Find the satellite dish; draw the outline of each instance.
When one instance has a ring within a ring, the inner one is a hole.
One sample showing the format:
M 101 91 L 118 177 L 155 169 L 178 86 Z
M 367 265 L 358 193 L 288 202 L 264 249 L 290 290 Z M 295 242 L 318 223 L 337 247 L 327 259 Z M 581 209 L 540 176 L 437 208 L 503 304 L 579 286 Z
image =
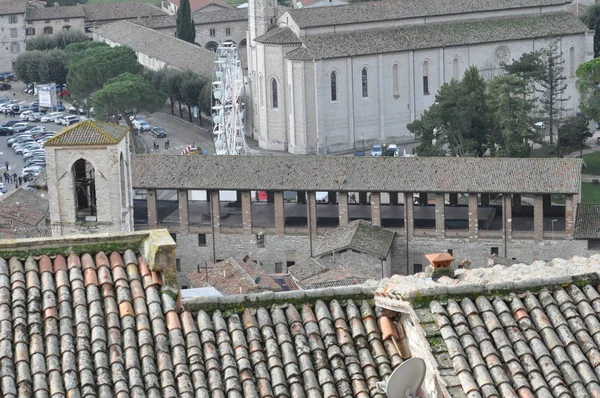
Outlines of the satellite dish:
M 404 362 L 394 370 L 388 379 L 385 388 L 385 392 L 388 398 L 415 398 L 417 391 L 423 382 L 426 370 L 425 362 L 420 358 L 411 358 Z

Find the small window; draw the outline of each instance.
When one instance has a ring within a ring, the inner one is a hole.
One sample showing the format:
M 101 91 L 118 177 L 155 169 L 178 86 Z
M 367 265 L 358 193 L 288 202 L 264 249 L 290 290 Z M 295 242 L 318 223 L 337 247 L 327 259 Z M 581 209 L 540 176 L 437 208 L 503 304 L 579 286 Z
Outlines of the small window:
M 574 77 L 576 73 L 575 60 L 575 51 L 574 47 L 571 47 L 569 51 L 569 73 L 571 77 Z
M 44 27 L 43 32 L 45 34 L 52 34 L 53 32 L 53 28 L 51 27 Z
M 177 258 L 176 261 L 176 268 L 177 272 L 181 272 L 181 263 L 179 258 Z
M 394 64 L 392 68 L 393 76 L 393 96 L 395 99 L 399 98 L 399 66 L 398 64 Z
M 460 77 L 460 60 L 457 58 L 456 57 L 453 61 L 453 79 L 458 81 Z
M 295 261 L 287 261 L 286 263 L 286 267 L 288 268 L 293 266 L 295 265 Z
M 18 23 L 18 16 L 14 15 L 10 15 L 9 18 L 9 23 L 13 24 Z
M 209 35 L 212 37 L 216 36 L 216 32 L 215 29 L 209 29 Z
M 334 70 L 333 72 L 331 72 L 330 82 L 331 96 L 331 101 L 337 101 L 337 74 Z
M 26 34 L 27 36 L 31 36 L 35 35 L 35 28 L 27 28 L 26 30 Z
M 283 271 L 282 264 L 284 263 L 280 262 L 276 262 L 275 265 L 275 273 L 282 273 Z
M 494 255 L 498 256 L 499 254 L 499 248 L 497 247 L 492 247 L 491 250 L 491 255 Z
M 447 249 L 447 253 L 452 256 L 453 256 L 453 249 Z
M 266 247 L 265 246 L 265 236 L 262 234 L 258 234 L 256 235 L 257 247 L 262 248 Z
M 426 61 L 423 64 L 423 95 L 428 95 L 430 94 L 429 89 L 429 82 L 428 77 L 429 79 L 429 63 L 430 62 Z
M 16 28 L 11 28 L 10 30 L 10 34 L 11 38 L 16 38 L 18 36 L 18 32 Z
M 183 285 L 181 286 L 182 290 L 187 289 L 189 289 L 189 286 L 185 285 Z
M 174 242 L 177 242 L 177 234 L 175 233 L 170 233 L 170 235 Z
M 207 239 L 206 234 L 198 234 L 198 246 L 204 247 L 207 246 Z
M 231 33 L 231 29 L 230 28 L 226 28 L 225 31 L 226 31 L 226 35 L 230 35 Z
M 11 44 L 10 48 L 12 53 L 18 53 L 20 51 L 20 47 L 19 43 L 11 43 Z
M 64 18 L 64 22 L 70 22 L 70 18 Z
M 276 109 L 277 107 L 278 109 L 278 92 L 277 81 L 274 77 L 272 80 L 272 108 Z
M 423 268 L 422 264 L 415 264 L 413 265 L 414 269 L 414 274 L 419 273 L 423 271 Z
M 368 96 L 368 72 L 366 68 L 363 68 L 361 73 L 362 77 L 362 96 L 363 98 L 367 98 Z

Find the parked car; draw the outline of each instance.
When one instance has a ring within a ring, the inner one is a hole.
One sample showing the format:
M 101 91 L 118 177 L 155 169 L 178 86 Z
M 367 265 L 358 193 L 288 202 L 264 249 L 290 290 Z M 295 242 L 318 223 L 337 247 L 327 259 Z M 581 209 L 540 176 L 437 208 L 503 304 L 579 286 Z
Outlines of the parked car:
M 13 131 L 10 129 L 6 127 L 0 127 L 0 136 L 8 136 L 13 134 Z
M 64 104 L 62 102 L 58 102 L 57 106 L 52 110 L 55 110 L 59 112 L 64 112 L 65 110 Z
M 69 115 L 71 116 L 67 116 L 62 119 L 63 120 L 62 124 L 66 126 L 68 126 L 81 120 L 79 116 Z
M 382 156 L 383 153 L 382 146 L 377 144 L 373 146 L 371 152 L 371 156 Z
M 65 96 L 68 97 L 71 97 L 71 93 L 65 89 L 64 89 L 60 91 L 57 91 L 57 95 L 60 99 L 61 98 Z
M 162 127 L 160 126 L 155 126 L 157 127 L 152 127 L 151 131 L 153 135 L 157 138 L 163 138 L 167 136 L 166 130 Z
M 13 132 L 17 133 L 22 132 L 27 130 L 27 127 L 29 124 L 25 122 L 19 122 L 21 123 L 17 123 L 11 127 L 13 131 Z
M 8 102 L 1 103 L 0 106 L 0 112 L 4 112 L 6 110 L 10 110 L 11 108 L 14 104 L 12 101 L 6 101 Z
M 59 117 L 62 116 L 62 112 L 53 112 L 41 117 L 40 122 L 44 123 L 48 123 L 54 121 Z
M 366 153 L 363 151 L 356 151 L 354 154 L 354 156 L 366 156 Z
M 141 131 L 149 131 L 153 128 L 147 122 L 142 120 L 143 121 L 135 121 L 133 122 L 134 128 L 135 128 Z
M 13 72 L 0 72 L 0 78 L 3 80 L 7 80 L 11 81 L 14 79 L 14 75 Z
M 8 190 L 6 186 L 2 183 L 0 183 L 0 193 L 4 194 L 8 192 Z
M 40 166 L 32 166 L 30 167 L 25 167 L 21 173 L 21 176 L 32 175 L 36 176 L 42 172 L 44 168 Z
M 41 134 L 45 132 L 45 127 L 43 126 L 34 126 L 29 130 L 28 131 L 30 135 L 35 139 L 34 135 L 39 134 Z
M 33 112 L 29 115 L 28 120 L 34 122 L 40 121 L 43 116 L 44 116 L 42 113 L 38 112 Z
M 2 123 L 2 127 L 11 127 L 16 124 L 20 122 L 17 120 L 10 120 L 8 121 L 3 124 Z
M 30 110 L 25 110 L 27 111 L 22 111 L 20 114 L 20 120 L 26 121 L 28 120 L 30 115 L 34 113 L 34 112 Z
M 6 83 L 2 83 L 1 85 L 0 83 L 0 91 L 4 91 L 12 89 L 12 86 L 10 84 Z
M 389 144 L 386 150 L 386 155 L 390 155 L 396 157 L 397 157 L 400 155 L 398 147 L 396 144 Z

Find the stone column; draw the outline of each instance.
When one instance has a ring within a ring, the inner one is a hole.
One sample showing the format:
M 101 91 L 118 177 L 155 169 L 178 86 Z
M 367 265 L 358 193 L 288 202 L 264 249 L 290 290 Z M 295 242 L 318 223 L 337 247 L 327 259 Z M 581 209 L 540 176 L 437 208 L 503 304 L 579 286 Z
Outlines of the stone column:
M 245 235 L 250 235 L 252 232 L 252 214 L 251 191 L 237 191 L 241 193 L 240 194 L 242 218 L 242 225 L 243 231 Z
M 285 227 L 284 204 L 284 198 L 283 191 L 274 191 L 274 207 L 275 227 L 278 238 L 284 238 Z
M 469 234 L 470 240 L 474 241 L 478 239 L 478 195 L 471 193 L 468 197 L 468 204 L 469 226 Z
M 521 194 L 512 194 L 512 207 L 514 211 L 515 214 L 521 214 L 522 209 L 522 205 Z
M 371 217 L 372 225 L 377 226 L 381 226 L 381 212 L 380 193 L 378 192 L 374 192 L 372 193 L 371 194 Z
M 153 229 L 157 228 L 158 223 L 157 204 L 156 190 L 148 189 L 147 192 L 147 203 L 148 221 L 148 225 Z
M 212 222 L 215 234 L 220 233 L 220 206 L 219 191 L 209 191 L 211 199 L 210 201 L 212 220 Z M 214 235 L 212 239 L 215 239 Z
M 317 247 L 318 242 L 317 239 L 317 227 L 316 196 L 316 192 L 307 192 L 308 205 L 307 206 L 307 214 L 309 231 L 310 251 L 311 258 Z
M 449 196 L 449 204 L 452 206 L 457 206 L 458 204 L 458 194 L 456 193 L 450 193 Z
M 543 195 L 543 214 L 546 215 L 551 215 L 551 195 Z
M 338 192 L 338 205 L 339 225 L 340 227 L 348 224 L 349 217 L 348 208 L 348 192 Z
M 428 204 L 428 195 L 426 192 L 422 192 L 420 193 L 419 194 L 419 204 L 423 206 Z
M 435 212 L 436 234 L 436 239 L 444 239 L 445 235 L 445 195 L 442 193 L 435 193 Z
M 575 220 L 576 214 L 577 204 L 574 195 L 566 195 L 565 210 L 565 232 L 564 239 L 574 239 Z
M 364 205 L 362 204 L 367 204 L 367 192 L 359 192 L 358 199 L 359 204 Z
M 543 216 L 543 195 L 534 195 L 534 239 L 537 241 L 543 241 L 544 237 L 543 238 L 544 233 Z
M 331 204 L 336 204 L 338 201 L 337 196 L 335 191 L 328 191 L 328 203 Z
M 306 198 L 306 192 L 302 191 L 298 191 L 297 194 L 297 202 L 300 204 L 305 204 L 307 203 Z
M 502 194 L 503 210 L 503 223 L 504 239 L 508 241 L 512 240 L 512 203 L 513 201 L 510 194 Z M 505 257 L 509 257 L 508 256 L 505 252 Z
M 482 193 L 481 196 L 481 205 L 484 206 L 489 206 L 490 202 L 490 194 L 488 193 Z
M 414 232 L 414 222 L 413 193 L 404 193 L 404 223 L 406 232 L 408 239 L 412 239 Z
M 179 220 L 179 230 L 184 233 L 189 231 L 189 222 L 188 199 L 188 193 L 186 189 L 180 189 L 178 192 Z
M 390 205 L 397 205 L 398 203 L 398 192 L 389 192 L 390 201 Z

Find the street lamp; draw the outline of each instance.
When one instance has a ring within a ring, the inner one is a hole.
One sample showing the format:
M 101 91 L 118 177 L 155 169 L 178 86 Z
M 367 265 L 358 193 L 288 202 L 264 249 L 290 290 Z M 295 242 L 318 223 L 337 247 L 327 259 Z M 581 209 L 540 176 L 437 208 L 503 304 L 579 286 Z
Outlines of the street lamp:
M 555 243 L 554 238 L 554 231 L 555 227 L 554 229 L 555 222 L 559 221 L 557 219 L 553 219 L 552 221 L 551 219 L 552 229 L 552 233 L 551 238 L 552 236 L 552 241 L 553 245 Z
M 362 148 L 363 153 L 365 151 L 364 140 L 365 142 L 364 137 L 364 136 L 361 136 Z

